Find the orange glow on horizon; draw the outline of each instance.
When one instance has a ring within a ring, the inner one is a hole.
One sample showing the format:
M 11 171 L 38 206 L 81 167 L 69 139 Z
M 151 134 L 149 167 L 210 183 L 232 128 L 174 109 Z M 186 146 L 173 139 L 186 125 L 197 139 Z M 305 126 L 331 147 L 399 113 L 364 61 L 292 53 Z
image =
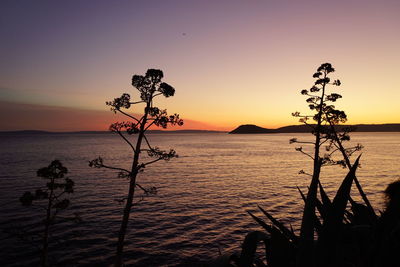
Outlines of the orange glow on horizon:
M 62 132 L 63 131 L 108 131 L 109 125 L 117 121 L 127 121 L 127 117 L 105 110 L 106 111 L 87 110 L 49 106 L 4 102 L 0 102 L 0 118 L 3 123 L 0 126 L 0 131 L 27 130 L 38 130 Z M 154 127 L 150 129 L 159 130 L 203 130 L 230 131 L 242 124 L 254 124 L 261 127 L 272 129 L 290 125 L 295 125 L 299 124 L 296 118 L 288 116 L 286 120 L 278 121 L 278 120 L 267 122 L 266 119 L 254 120 L 250 120 L 243 119 L 236 121 L 232 120 L 220 121 L 216 119 L 205 122 L 189 119 L 181 116 L 184 121 L 183 127 L 176 126 L 165 129 Z M 354 120 L 350 119 L 346 124 L 373 124 L 400 123 L 394 115 L 393 120 L 385 120 L 389 117 L 381 118 L 377 117 L 372 120 Z M 13 120 L 8 119 L 7 114 L 13 114 Z

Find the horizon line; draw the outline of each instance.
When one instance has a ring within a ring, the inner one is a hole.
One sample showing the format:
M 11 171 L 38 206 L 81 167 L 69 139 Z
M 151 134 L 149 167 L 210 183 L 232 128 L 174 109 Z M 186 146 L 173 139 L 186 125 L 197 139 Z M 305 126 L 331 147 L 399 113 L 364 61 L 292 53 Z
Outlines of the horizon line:
M 267 128 L 253 124 L 241 124 L 231 130 L 224 130 L 202 129 L 149 129 L 148 132 L 188 132 L 192 131 L 199 132 L 222 132 L 220 133 L 230 132 L 236 129 L 241 126 L 255 126 L 269 130 L 278 130 L 286 127 L 307 126 L 304 124 L 295 124 L 287 125 L 275 128 Z M 102 133 L 113 132 L 109 130 L 84 130 L 62 131 L 43 130 L 35 129 L 24 129 L 22 130 L 0 130 L 0 133 L 24 132 L 33 132 L 56 133 L 76 133 L 95 132 Z M 395 125 L 400 125 L 400 121 L 399 123 L 368 123 L 346 124 L 341 124 L 336 126 L 372 126 Z

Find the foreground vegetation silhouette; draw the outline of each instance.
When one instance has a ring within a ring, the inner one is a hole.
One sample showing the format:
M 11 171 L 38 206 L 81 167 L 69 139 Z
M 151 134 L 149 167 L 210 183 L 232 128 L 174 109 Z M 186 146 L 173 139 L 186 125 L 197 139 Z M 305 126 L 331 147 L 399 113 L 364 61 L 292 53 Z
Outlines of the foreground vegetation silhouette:
M 74 192 L 74 182 L 65 176 L 68 172 L 67 168 L 63 166 L 59 160 L 53 160 L 49 166 L 38 169 L 37 176 L 46 180 L 46 186 L 36 189 L 34 193 L 29 191 L 25 192 L 20 198 L 20 202 L 25 206 L 31 206 L 35 203 L 41 206 L 45 211 L 45 217 L 43 221 L 44 227 L 42 235 L 41 256 L 41 266 L 49 266 L 48 256 L 48 252 L 50 231 L 50 227 L 56 222 L 56 218 L 59 212 L 66 209 L 70 203 L 69 199 L 65 198 L 65 194 L 70 194 Z
M 149 69 L 144 76 L 140 75 L 134 75 L 132 79 L 132 86 L 136 88 L 140 94 L 140 100 L 133 102 L 130 95 L 125 93 L 120 97 L 105 103 L 111 107 L 111 111 L 125 115 L 130 121 L 117 122 L 110 125 L 110 131 L 117 133 L 129 146 L 133 152 L 131 168 L 129 170 L 119 167 L 111 166 L 104 164 L 103 159 L 99 157 L 89 162 L 89 166 L 96 168 L 104 168 L 118 171 L 118 177 L 128 179 L 129 183 L 129 188 L 127 196 L 123 199 L 125 206 L 119 232 L 118 239 L 115 262 L 115 266 L 123 266 L 123 254 L 124 242 L 131 210 L 134 203 L 133 201 L 136 187 L 140 188 L 146 194 L 153 194 L 157 192 L 155 187 L 146 188 L 137 183 L 137 175 L 145 169 L 149 165 L 161 160 L 167 161 L 178 156 L 174 150 L 165 151 L 151 145 L 149 140 L 146 135 L 146 131 L 153 126 L 165 129 L 170 125 L 174 125 L 183 126 L 183 120 L 179 118 L 179 114 L 168 115 L 166 110 L 162 110 L 154 106 L 154 99 L 159 96 L 170 97 L 175 94 L 175 89 L 167 83 L 162 82 L 163 74 L 162 70 L 153 69 Z M 142 117 L 136 117 L 132 114 L 128 114 L 124 109 L 129 109 L 134 105 L 139 105 L 144 104 L 144 111 Z M 142 152 L 147 153 L 148 161 L 144 162 L 140 162 Z M 133 135 L 137 139 L 132 141 L 129 137 Z M 143 142 L 145 148 L 142 147 Z
M 385 209 L 382 214 L 377 223 L 376 229 L 372 238 L 375 242 L 373 245 L 374 257 L 370 257 L 370 266 L 376 267 L 381 266 L 387 267 L 392 266 L 400 266 L 399 254 L 400 248 L 400 180 L 398 180 L 390 184 L 389 184 L 385 191 L 386 204 Z
M 350 140 L 349 132 L 353 130 L 336 126 L 347 121 L 347 117 L 344 111 L 339 110 L 332 104 L 342 96 L 336 93 L 328 93 L 328 86 L 340 86 L 341 82 L 337 80 L 332 80 L 327 76 L 335 71 L 331 64 L 323 63 L 312 76 L 316 79 L 311 89 L 300 91 L 306 97 L 310 109 L 315 114 L 309 115 L 302 115 L 299 111 L 292 114 L 299 118 L 301 122 L 308 126 L 315 138 L 313 142 L 300 141 L 295 138 L 291 139 L 290 143 L 301 144 L 295 150 L 309 157 L 313 162 L 313 171 L 310 175 L 301 169 L 300 174 L 307 175 L 312 178 L 306 195 L 298 188 L 304 203 L 304 207 L 299 234 L 279 221 L 266 210 L 259 206 L 261 212 L 272 224 L 267 223 L 264 219 L 249 212 L 250 216 L 267 232 L 257 231 L 249 233 L 244 240 L 241 253 L 221 256 L 216 262 L 220 266 L 235 266 L 246 267 L 250 266 L 295 267 L 316 266 L 321 267 L 358 266 L 362 267 L 395 266 L 399 265 L 397 254 L 400 248 L 400 181 L 394 182 L 386 188 L 387 206 L 382 216 L 378 217 L 373 209 L 356 176 L 356 171 L 359 165 L 360 155 L 352 165 L 350 159 L 351 155 L 363 148 L 360 144 L 346 148 L 343 143 Z M 332 200 L 325 191 L 321 181 L 321 167 L 337 165 L 350 169 L 337 191 L 335 196 Z M 266 247 L 265 262 L 255 257 L 257 246 L 262 241 Z M 357 203 L 350 195 L 353 180 L 363 203 Z M 302 146 L 311 145 L 311 152 Z

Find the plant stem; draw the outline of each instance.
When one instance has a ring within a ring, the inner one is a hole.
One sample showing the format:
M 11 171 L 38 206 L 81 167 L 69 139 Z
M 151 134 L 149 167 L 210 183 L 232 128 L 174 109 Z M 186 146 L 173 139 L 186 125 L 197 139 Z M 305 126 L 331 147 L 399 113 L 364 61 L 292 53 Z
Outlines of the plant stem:
M 319 110 L 317 118 L 315 146 L 314 154 L 313 173 L 309 191 L 308 192 L 305 205 L 300 235 L 302 239 L 309 239 L 313 240 L 314 233 L 313 220 L 306 218 L 311 218 L 315 212 L 315 201 L 317 193 L 318 184 L 320 173 L 321 165 L 321 161 L 319 155 L 320 145 L 321 135 L 320 137 L 322 118 L 323 108 L 325 91 L 326 83 L 324 83 L 322 87 L 322 91 Z M 326 78 L 326 73 L 324 73 L 324 78 Z
M 325 91 L 326 83 L 324 82 L 322 86 L 322 90 L 321 97 L 317 119 L 317 123 L 315 133 L 315 148 L 312 180 L 311 181 L 306 199 L 303 214 L 300 235 L 301 243 L 299 247 L 298 253 L 297 266 L 300 267 L 310 266 L 310 259 L 313 259 L 312 250 L 314 237 L 315 219 L 314 221 L 315 213 L 315 205 L 317 194 L 321 165 L 321 160 L 319 154 L 321 137 L 320 135 L 321 129 L 323 108 Z M 325 79 L 328 73 L 324 72 L 324 77 Z
M 376 214 L 371 204 L 368 199 L 359 182 L 356 176 L 355 175 L 354 180 L 354 181 L 359 192 L 362 198 L 367 206 L 372 218 L 377 218 Z M 345 160 L 346 164 L 346 165 L 350 170 L 352 166 L 349 158 L 345 151 L 345 149 L 342 144 L 334 127 L 333 123 L 330 120 L 329 123 L 334 134 L 335 140 L 338 145 L 341 152 Z
M 133 199 L 135 191 L 136 183 L 136 179 L 138 172 L 139 157 L 141 149 L 141 144 L 144 137 L 147 120 L 149 109 L 151 105 L 152 97 L 147 102 L 144 115 L 140 125 L 140 128 L 135 150 L 134 151 L 134 156 L 131 170 L 129 188 L 128 195 L 126 203 L 123 214 L 121 225 L 119 232 L 117 248 L 115 264 L 115 267 L 121 267 L 123 263 L 123 258 L 122 260 L 123 253 L 124 241 L 130 213 L 133 203 Z
M 51 208 L 53 199 L 54 191 L 54 177 L 52 177 L 50 183 L 50 194 L 48 204 L 46 211 L 46 216 L 44 233 L 43 240 L 42 251 L 41 262 L 41 266 L 44 267 L 48 266 L 48 241 L 50 222 L 51 212 Z

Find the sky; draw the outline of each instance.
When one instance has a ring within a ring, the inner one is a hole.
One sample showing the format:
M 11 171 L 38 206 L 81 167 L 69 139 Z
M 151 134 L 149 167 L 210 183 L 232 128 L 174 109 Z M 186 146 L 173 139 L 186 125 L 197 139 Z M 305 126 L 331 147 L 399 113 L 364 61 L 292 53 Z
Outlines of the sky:
M 138 99 L 137 91 L 131 85 L 132 74 L 144 74 L 149 67 L 164 70 L 164 80 L 176 89 L 175 97 L 157 100 L 157 105 L 181 116 L 186 122 L 184 129 L 231 130 L 241 124 L 255 124 L 270 129 L 299 123 L 290 114 L 295 111 L 307 112 L 307 105 L 300 91 L 311 87 L 314 81 L 312 75 L 321 63 L 330 62 L 337 71 L 330 77 L 341 80 L 342 86 L 331 89 L 344 97 L 335 105 L 347 113 L 350 124 L 369 123 L 400 123 L 400 86 L 396 79 L 400 70 L 400 0 L 352 0 L 320 1 L 308 0 L 190 1 L 161 0 L 157 1 L 105 1 L 97 0 L 41 1 L 3 0 L 0 4 L 0 131 L 31 129 L 56 131 L 107 130 L 109 124 L 118 119 L 104 103 L 126 92 Z M 133 113 L 142 111 L 134 108 Z

